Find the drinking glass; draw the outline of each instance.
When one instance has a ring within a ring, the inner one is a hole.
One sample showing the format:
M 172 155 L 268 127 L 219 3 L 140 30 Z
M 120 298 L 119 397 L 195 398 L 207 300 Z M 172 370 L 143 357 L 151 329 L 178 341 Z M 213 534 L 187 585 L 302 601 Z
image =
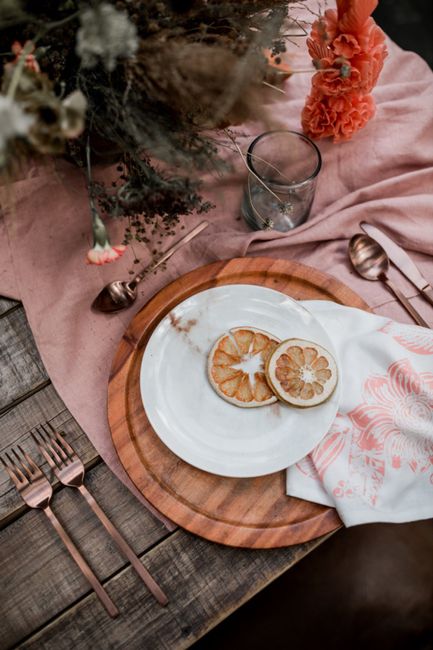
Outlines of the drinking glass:
M 271 229 L 286 232 L 305 222 L 308 217 L 314 196 L 317 179 L 321 166 L 321 156 L 318 148 L 309 138 L 298 132 L 286 130 L 276 130 L 263 133 L 251 143 L 246 156 L 249 171 L 242 204 L 242 214 L 248 225 L 255 230 Z

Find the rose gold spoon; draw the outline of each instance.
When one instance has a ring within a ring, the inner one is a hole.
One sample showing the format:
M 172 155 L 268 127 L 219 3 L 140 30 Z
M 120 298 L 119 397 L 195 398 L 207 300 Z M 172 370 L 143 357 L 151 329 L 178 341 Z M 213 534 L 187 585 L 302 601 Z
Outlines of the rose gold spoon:
M 349 243 L 349 256 L 353 266 L 360 276 L 369 280 L 380 280 L 385 283 L 419 326 L 430 328 L 429 324 L 425 321 L 400 290 L 389 279 L 387 275 L 389 267 L 389 259 L 384 249 L 374 240 L 367 235 L 359 234 L 355 234 L 351 239 Z
M 127 308 L 133 304 L 137 296 L 137 286 L 148 273 L 154 270 L 169 259 L 176 251 L 191 240 L 201 232 L 209 225 L 207 221 L 203 221 L 164 253 L 161 258 L 146 267 L 129 282 L 121 281 L 115 281 L 111 282 L 104 287 L 92 303 L 92 308 L 98 311 L 109 313 L 119 311 Z

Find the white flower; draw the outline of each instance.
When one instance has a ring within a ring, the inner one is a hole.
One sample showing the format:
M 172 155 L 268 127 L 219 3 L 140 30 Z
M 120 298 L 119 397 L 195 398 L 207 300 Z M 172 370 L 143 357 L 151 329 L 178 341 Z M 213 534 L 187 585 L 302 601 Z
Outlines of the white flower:
M 34 118 L 23 111 L 20 105 L 7 96 L 0 95 L 0 165 L 4 159 L 4 151 L 8 141 L 18 137 L 27 135 L 29 129 L 34 122 Z
M 117 58 L 127 58 L 133 56 L 138 48 L 137 31 L 135 25 L 130 22 L 126 13 L 117 10 L 111 5 L 107 3 L 101 3 L 97 7 L 84 10 L 80 15 L 81 26 L 77 33 L 76 53 L 81 58 L 83 67 L 90 68 L 97 64 L 98 60 L 102 60 L 107 70 L 114 70 Z
M 85 117 L 87 106 L 87 101 L 85 96 L 80 90 L 76 90 L 69 95 L 62 101 L 60 117 L 60 127 L 63 134 L 66 138 L 75 138 L 79 136 L 84 129 L 85 123 Z

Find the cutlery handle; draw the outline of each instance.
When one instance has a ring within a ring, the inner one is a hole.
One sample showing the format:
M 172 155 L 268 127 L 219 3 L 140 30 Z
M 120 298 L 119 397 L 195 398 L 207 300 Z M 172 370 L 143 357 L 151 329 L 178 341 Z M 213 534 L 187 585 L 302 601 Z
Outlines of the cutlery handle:
M 433 306 L 433 289 L 429 288 L 430 289 L 424 289 L 422 290 L 422 294 Z
M 119 549 L 131 564 L 142 580 L 159 603 L 164 606 L 168 604 L 168 599 L 162 590 L 141 562 L 133 550 L 128 544 L 103 511 L 93 496 L 84 485 L 77 487 L 114 541 Z
M 400 290 L 389 280 L 387 276 L 383 275 L 382 278 L 385 283 L 412 317 L 417 324 L 426 328 L 430 328 L 430 326 L 422 317 Z
M 74 560 L 109 614 L 113 619 L 119 615 L 119 611 L 92 570 L 83 557 L 71 539 L 54 513 L 48 505 L 44 510 L 45 513 Z

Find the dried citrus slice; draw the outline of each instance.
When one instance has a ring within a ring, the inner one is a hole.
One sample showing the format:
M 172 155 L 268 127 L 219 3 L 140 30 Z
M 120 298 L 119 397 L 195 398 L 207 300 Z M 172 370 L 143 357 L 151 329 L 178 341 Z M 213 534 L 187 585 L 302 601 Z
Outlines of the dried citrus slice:
M 235 328 L 224 334 L 216 341 L 208 357 L 208 375 L 211 385 L 220 396 L 231 403 L 241 407 L 255 407 L 273 403 L 277 400 L 265 377 L 265 366 L 270 356 L 279 343 L 279 339 L 261 330 L 247 326 Z
M 328 399 L 336 387 L 338 376 L 337 366 L 334 357 L 324 348 L 316 343 L 300 339 L 289 339 L 281 343 L 275 348 L 266 365 L 266 378 L 276 395 L 283 401 L 295 406 L 306 407 L 319 405 Z

